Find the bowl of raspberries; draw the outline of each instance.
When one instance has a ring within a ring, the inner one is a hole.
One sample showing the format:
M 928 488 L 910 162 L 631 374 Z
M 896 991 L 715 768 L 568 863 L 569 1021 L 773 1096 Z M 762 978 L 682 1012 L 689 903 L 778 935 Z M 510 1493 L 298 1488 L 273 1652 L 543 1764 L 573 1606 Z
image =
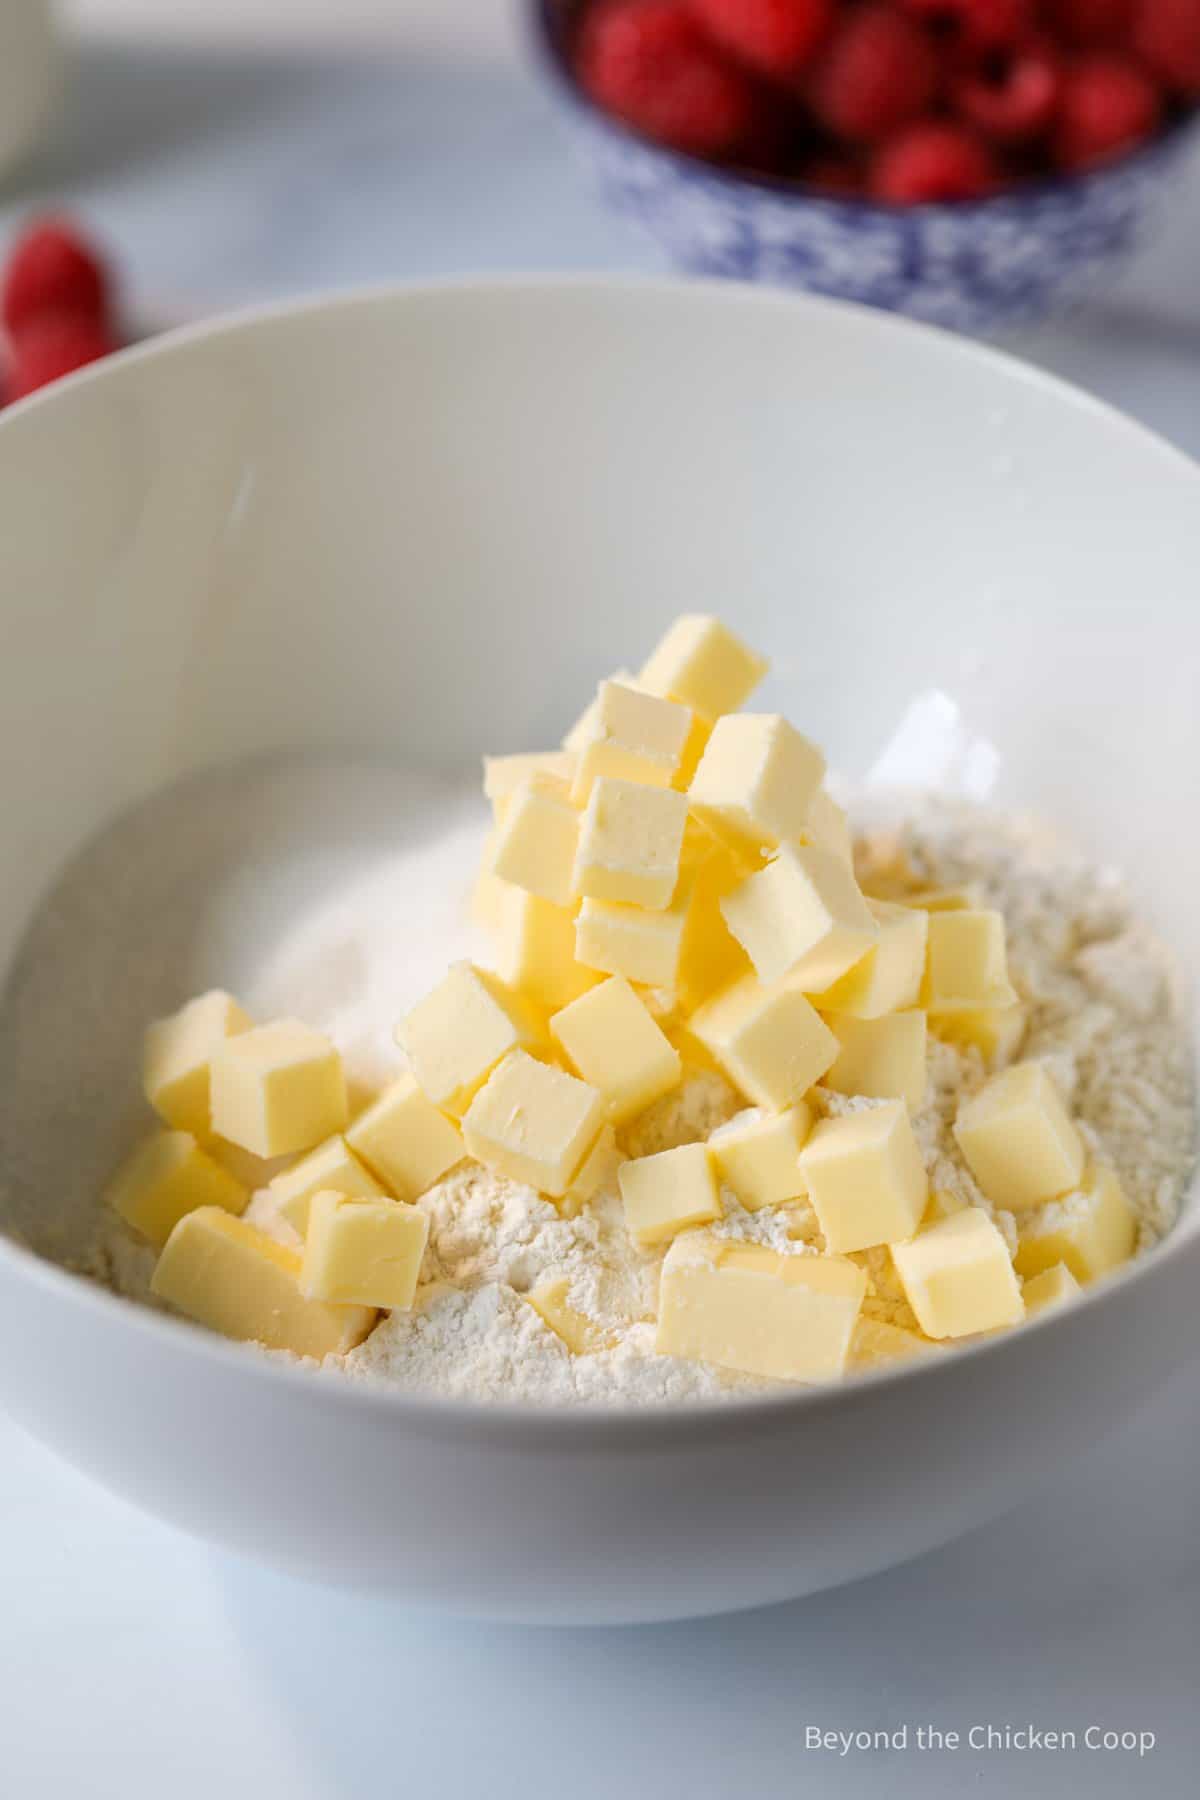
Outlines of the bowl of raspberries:
M 1036 321 L 1093 292 L 1138 242 L 1169 188 L 1168 176 L 1186 150 L 1200 96 L 1200 0 L 534 0 L 538 41 L 606 198 L 648 230 L 674 263 L 693 272 L 784 284 L 881 307 L 964 331 L 989 332 Z

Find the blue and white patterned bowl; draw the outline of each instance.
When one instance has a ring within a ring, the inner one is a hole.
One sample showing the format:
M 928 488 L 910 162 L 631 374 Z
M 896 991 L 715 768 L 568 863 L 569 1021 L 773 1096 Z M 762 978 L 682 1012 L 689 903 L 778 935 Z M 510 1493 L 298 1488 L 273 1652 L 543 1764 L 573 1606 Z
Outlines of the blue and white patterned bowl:
M 690 272 L 794 287 L 890 310 L 959 331 L 985 333 L 1036 322 L 1085 298 L 1112 275 L 1152 225 L 1193 134 L 1194 116 L 1184 119 L 1147 147 L 1109 167 L 1066 179 L 1051 179 L 985 200 L 903 208 L 816 193 L 787 182 L 730 171 L 646 141 L 596 108 L 578 88 L 570 68 L 562 0 L 533 0 L 535 41 L 605 201 L 637 222 L 679 267 Z

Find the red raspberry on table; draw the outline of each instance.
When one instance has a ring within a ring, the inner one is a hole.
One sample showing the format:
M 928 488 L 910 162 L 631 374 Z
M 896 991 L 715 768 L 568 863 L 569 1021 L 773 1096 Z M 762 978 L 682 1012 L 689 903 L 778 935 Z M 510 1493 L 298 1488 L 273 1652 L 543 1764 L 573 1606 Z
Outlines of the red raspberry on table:
M 96 253 L 68 221 L 48 216 L 27 226 L 11 249 L 0 286 L 0 317 L 9 334 L 17 333 L 30 319 L 47 310 L 75 312 L 91 319 L 102 318 L 108 306 L 108 276 Z
M 1150 70 L 1172 92 L 1187 99 L 1200 98 L 1200 0 L 1133 0 L 1133 14 L 1130 38 L 1132 48 Z
M 103 321 L 78 311 L 47 310 L 26 321 L 12 339 L 12 362 L 7 392 L 9 400 L 19 399 L 74 371 L 115 351 L 119 346 Z
M 704 34 L 686 0 L 603 0 L 584 14 L 578 41 L 576 67 L 582 88 L 604 110 L 668 146 L 689 153 L 714 156 L 731 153 L 749 133 L 755 117 L 755 91 L 749 77 L 723 59 Z
M 1131 0 L 1046 0 L 1045 13 L 1048 25 L 1058 40 L 1075 48 L 1111 47 L 1121 41 L 1127 29 L 1131 8 Z
M 935 37 L 952 47 L 962 46 L 977 51 L 1012 47 L 1027 38 L 1032 28 L 1034 12 L 1033 0 L 901 0 L 902 10 L 925 26 Z
M 714 42 L 768 78 L 787 79 L 799 72 L 811 59 L 828 30 L 834 16 L 835 0 L 691 0 L 692 10 Z
M 934 52 L 924 33 L 910 18 L 883 5 L 869 4 L 846 11 L 836 24 L 828 44 L 813 71 L 808 91 L 811 106 L 819 121 L 835 136 L 853 141 L 869 142 L 884 138 L 923 111 L 933 97 L 937 76 Z
M 993 51 L 956 78 L 951 85 L 951 98 L 956 111 L 992 142 L 1006 147 L 1027 144 L 1042 135 L 1051 124 L 1057 108 L 1061 85 L 1060 59 L 1047 44 L 1034 41 L 1010 52 Z
M 864 190 L 863 174 L 851 159 L 830 154 L 815 157 L 804 166 L 802 178 L 805 186 L 829 197 L 841 198 L 861 195 Z
M 872 197 L 898 206 L 979 198 L 991 192 L 997 184 L 998 168 L 985 143 L 964 125 L 934 119 L 918 122 L 898 133 L 876 152 L 867 179 Z
M 1134 62 L 1111 53 L 1095 52 L 1080 57 L 1064 71 L 1057 124 L 1051 141 L 1056 162 L 1061 169 L 1074 172 L 1105 164 L 1135 148 L 1153 134 L 1160 120 L 1161 107 L 1158 89 L 1150 77 Z

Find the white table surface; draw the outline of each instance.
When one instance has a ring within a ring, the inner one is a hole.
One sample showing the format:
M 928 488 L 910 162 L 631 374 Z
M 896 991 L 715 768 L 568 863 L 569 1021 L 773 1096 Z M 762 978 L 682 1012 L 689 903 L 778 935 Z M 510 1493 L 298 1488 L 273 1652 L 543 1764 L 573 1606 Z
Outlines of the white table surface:
M 57 1800 L 209 1800 L 214 1792 L 267 1800 L 327 1800 L 374 1791 L 598 1800 L 626 1792 L 775 1796 L 1190 1795 L 1197 1791 L 1200 1645 L 1200 1391 L 1192 1368 L 1042 1497 L 938 1554 L 851 1588 L 766 1612 L 660 1629 L 553 1633 L 438 1622 L 391 1604 L 314 1589 L 213 1552 L 126 1508 L 0 1422 L 0 1793 Z M 242 0 L 77 0 L 76 86 L 56 144 L 21 188 L 0 193 L 0 228 L 43 196 L 68 199 L 117 247 L 134 297 L 153 316 L 187 316 L 225 305 L 382 278 L 503 268 L 656 270 L 657 256 L 597 207 L 563 149 L 550 105 L 529 74 L 501 0 Z M 1099 309 L 1017 346 L 1200 452 L 1200 169 L 1167 235 Z M 1152 1752 L 971 1750 L 967 1732 L 986 1726 L 1153 1733 Z M 836 1752 L 806 1748 L 806 1732 L 904 1727 L 910 1747 Z M 961 1749 L 917 1750 L 917 1728 L 960 1732 Z

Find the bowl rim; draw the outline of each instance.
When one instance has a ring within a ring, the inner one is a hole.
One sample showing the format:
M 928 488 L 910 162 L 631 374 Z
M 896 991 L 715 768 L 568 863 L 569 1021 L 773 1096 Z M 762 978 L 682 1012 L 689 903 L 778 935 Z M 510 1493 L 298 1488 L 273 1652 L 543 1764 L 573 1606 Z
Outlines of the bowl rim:
M 1182 1216 L 1155 1247 L 1089 1288 L 1068 1307 L 1052 1309 L 1016 1330 L 950 1350 L 952 1354 L 887 1365 L 830 1383 L 682 1405 L 555 1405 L 422 1394 L 376 1381 L 298 1365 L 114 1293 L 78 1271 L 50 1260 L 0 1230 L 0 1278 L 31 1282 L 49 1297 L 92 1314 L 101 1329 L 126 1329 L 155 1344 L 254 1381 L 283 1384 L 311 1406 L 329 1401 L 402 1422 L 422 1436 L 456 1440 L 481 1436 L 527 1446 L 562 1445 L 581 1452 L 610 1449 L 614 1438 L 629 1438 L 640 1451 L 656 1447 L 668 1452 L 719 1431 L 725 1439 L 760 1433 L 766 1426 L 786 1430 L 805 1417 L 855 1405 L 896 1384 L 926 1383 L 974 1359 L 1005 1356 L 1031 1331 L 1053 1334 L 1117 1294 L 1154 1280 L 1165 1263 L 1200 1246 L 1200 1232 L 1181 1232 Z M 1196 483 L 1200 498 L 1200 464 L 1154 431 L 1085 390 L 1002 349 L 859 303 L 722 280 L 620 275 L 521 273 L 382 283 L 255 305 L 182 326 L 85 367 L 0 411 L 0 442 L 28 416 L 61 407 L 84 388 L 122 380 L 125 370 L 171 358 L 193 345 L 283 324 L 378 307 L 456 303 L 482 306 L 516 297 L 555 305 L 615 301 L 668 308 L 696 304 L 738 313 L 749 307 L 847 318 L 868 337 L 926 339 L 939 355 L 980 365 L 1090 417 Z M 1180 1211 L 1196 1187 L 1199 1164 L 1194 1164 Z
M 862 195 L 825 192 L 786 177 L 728 167 L 653 140 L 601 108 L 579 85 L 567 56 L 559 25 L 557 0 L 525 0 L 536 54 L 561 96 L 576 111 L 621 142 L 637 148 L 690 178 L 732 193 L 759 192 L 796 203 L 818 205 L 854 216 L 892 221 L 939 216 L 988 216 L 1007 211 L 1032 210 L 1039 203 L 1104 185 L 1112 176 L 1140 167 L 1151 167 L 1173 152 L 1200 122 L 1200 103 L 1187 107 L 1145 143 L 1105 164 L 1073 174 L 1049 175 L 978 198 L 954 199 L 903 206 Z

